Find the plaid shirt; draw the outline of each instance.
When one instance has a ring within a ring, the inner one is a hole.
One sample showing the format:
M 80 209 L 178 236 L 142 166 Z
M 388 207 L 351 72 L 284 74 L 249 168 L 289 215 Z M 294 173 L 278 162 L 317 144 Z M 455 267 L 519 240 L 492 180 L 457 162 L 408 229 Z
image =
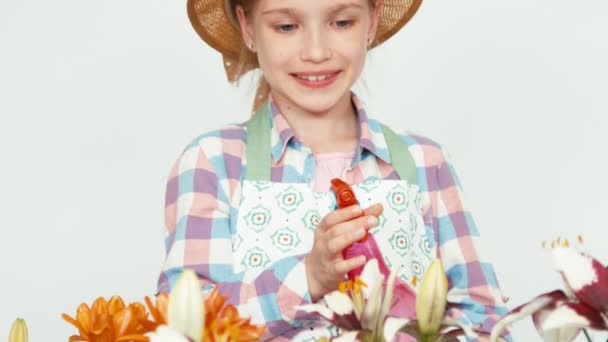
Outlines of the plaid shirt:
M 285 258 L 270 265 L 257 276 L 253 277 L 244 272 L 234 273 L 231 237 L 235 230 L 243 171 L 246 166 L 245 153 L 246 123 L 228 126 L 199 136 L 188 146 L 172 168 L 166 190 L 165 224 L 167 229 L 166 246 L 167 257 L 158 283 L 158 292 L 169 292 L 182 270 L 187 267 L 196 271 L 205 291 L 217 284 L 222 293 L 229 296 L 229 302 L 241 307 L 256 305 L 264 315 L 255 318 L 267 324 L 269 336 L 287 335 L 297 327 L 293 305 L 311 303 L 306 284 L 304 255 Z M 492 264 L 482 261 L 475 247 L 478 243 L 479 232 L 470 213 L 463 205 L 461 185 L 444 148 L 430 139 L 410 133 L 401 133 L 400 136 L 410 150 L 417 167 L 418 185 L 423 196 L 428 196 L 430 204 L 423 221 L 432 226 L 438 249 L 450 283 L 448 315 L 488 333 L 495 323 L 507 310 L 503 304 Z M 312 151 L 300 142 L 271 98 L 272 122 L 272 168 L 271 177 L 273 182 L 296 182 L 313 184 L 315 166 Z M 362 167 L 375 167 L 382 179 L 399 179 L 391 165 L 390 156 L 378 121 L 369 118 L 360 100 L 353 93 L 352 100 L 355 105 L 360 126 L 359 147 L 351 167 L 346 171 L 346 181 L 357 184 L 363 180 Z

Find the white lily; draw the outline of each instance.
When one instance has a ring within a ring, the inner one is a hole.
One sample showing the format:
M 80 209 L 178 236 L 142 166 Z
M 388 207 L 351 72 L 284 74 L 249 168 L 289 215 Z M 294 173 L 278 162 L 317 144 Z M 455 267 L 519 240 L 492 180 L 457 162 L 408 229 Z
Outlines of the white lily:
M 175 331 L 179 332 L 197 342 L 201 342 L 204 329 L 204 320 L 205 316 L 204 309 L 204 300 L 199 280 L 195 272 L 191 270 L 185 270 L 179 277 L 174 288 L 170 294 L 168 306 L 168 326 Z
M 364 267 L 360 277 L 355 278 L 355 280 L 342 283 L 338 291 L 331 292 L 323 298 L 326 305 L 318 304 L 311 304 L 297 307 L 302 311 L 319 315 L 326 320 L 336 325 L 345 331 L 336 341 L 382 341 L 385 337 L 384 324 L 393 304 L 393 293 L 395 286 L 397 271 L 391 272 L 384 287 L 384 277 L 381 273 L 376 259 L 371 259 Z M 398 299 L 413 302 L 414 290 L 408 289 L 409 291 L 401 293 Z
M 557 290 L 543 294 L 516 308 L 511 311 L 497 323 L 492 332 L 491 341 L 495 341 L 497 337 L 507 325 L 531 315 L 537 330 L 545 341 L 560 342 L 568 342 L 574 340 L 583 328 L 602 330 L 608 329 L 608 270 L 597 260 L 590 256 L 572 249 L 559 246 L 552 251 L 554 265 L 564 280 L 567 292 Z

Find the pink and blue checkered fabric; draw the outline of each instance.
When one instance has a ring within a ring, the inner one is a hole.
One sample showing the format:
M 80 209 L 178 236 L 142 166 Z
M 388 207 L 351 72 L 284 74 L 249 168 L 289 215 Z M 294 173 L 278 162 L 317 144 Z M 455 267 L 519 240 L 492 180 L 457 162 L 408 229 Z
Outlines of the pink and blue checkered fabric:
M 166 191 L 165 223 L 167 230 L 165 263 L 158 282 L 158 292 L 169 292 L 181 272 L 186 268 L 196 270 L 205 291 L 217 284 L 223 294 L 229 295 L 229 302 L 239 306 L 261 305 L 264 322 L 268 325 L 268 336 L 290 336 L 297 331 L 298 325 L 293 306 L 310 302 L 309 293 L 300 291 L 305 281 L 304 255 L 288 257 L 271 264 L 259 275 L 252 277 L 245 272 L 235 273 L 233 269 L 232 241 L 238 209 L 238 199 L 246 165 L 245 154 L 246 123 L 226 126 L 199 136 L 186 148 L 171 170 Z M 470 213 L 463 204 L 461 185 L 444 148 L 430 139 L 410 133 L 401 133 L 400 136 L 410 150 L 417 167 L 418 184 L 423 195 L 427 195 L 431 204 L 424 221 L 433 228 L 439 253 L 450 282 L 448 315 L 472 326 L 477 330 L 489 332 L 497 320 L 506 313 L 492 265 L 481 258 L 477 251 L 479 232 Z M 272 132 L 272 182 L 285 182 L 310 183 L 314 180 L 315 160 L 310 149 L 299 141 L 271 98 Z M 361 164 L 375 163 L 382 179 L 399 179 L 391 165 L 390 156 L 379 122 L 368 117 L 360 100 L 353 93 L 352 100 L 357 112 L 361 130 L 358 150 L 351 169 L 346 173 L 346 180 L 353 185 L 364 180 Z

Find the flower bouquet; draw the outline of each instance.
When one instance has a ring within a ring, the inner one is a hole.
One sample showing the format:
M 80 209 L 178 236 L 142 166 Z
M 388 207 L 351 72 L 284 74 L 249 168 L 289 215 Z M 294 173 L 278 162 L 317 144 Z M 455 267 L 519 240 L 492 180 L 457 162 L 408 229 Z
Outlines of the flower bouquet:
M 421 342 L 435 342 L 458 341 L 456 337 L 462 335 L 473 337 L 477 336 L 473 330 L 463 325 L 456 320 L 444 317 L 446 305 L 448 286 L 448 281 L 440 260 L 436 258 L 424 275 L 416 299 L 415 318 L 394 317 L 390 313 L 399 311 L 403 312 L 403 308 L 395 307 L 393 295 L 395 289 L 398 270 L 391 272 L 386 283 L 380 270 L 376 259 L 371 259 L 365 266 L 360 276 L 351 281 L 341 283 L 338 290 L 324 296 L 325 305 L 319 304 L 302 305 L 298 308 L 302 311 L 314 314 L 339 327 L 345 332 L 334 341 L 349 341 L 376 342 L 391 341 L 400 333 L 405 333 Z

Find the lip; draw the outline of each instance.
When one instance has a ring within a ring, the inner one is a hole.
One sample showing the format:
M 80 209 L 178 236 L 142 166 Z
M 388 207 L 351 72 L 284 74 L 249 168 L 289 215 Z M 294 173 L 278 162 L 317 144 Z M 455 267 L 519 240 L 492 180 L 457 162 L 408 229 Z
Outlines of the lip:
M 302 72 L 298 72 L 292 73 L 292 75 L 301 76 L 311 76 L 328 75 L 332 75 L 336 73 L 340 72 L 340 70 L 335 69 L 333 70 L 326 70 L 314 71 Z
M 323 88 L 328 86 L 332 84 L 336 80 L 338 76 L 341 72 L 340 70 L 330 70 L 326 71 L 320 71 L 306 72 L 296 73 L 290 74 L 299 84 L 308 88 Z M 322 75 L 332 75 L 321 81 L 312 81 L 300 78 L 297 76 L 319 76 Z

